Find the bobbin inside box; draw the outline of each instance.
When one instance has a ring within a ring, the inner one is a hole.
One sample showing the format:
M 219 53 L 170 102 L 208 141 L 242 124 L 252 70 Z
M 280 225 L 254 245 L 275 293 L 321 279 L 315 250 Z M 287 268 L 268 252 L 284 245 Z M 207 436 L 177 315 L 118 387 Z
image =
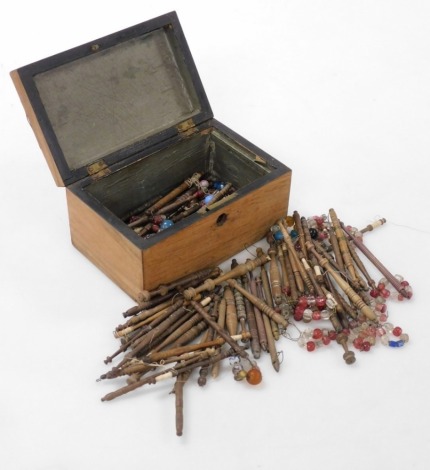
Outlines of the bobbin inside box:
M 276 169 L 271 163 L 240 145 L 225 134 L 216 129 L 211 128 L 191 138 L 186 139 L 172 147 L 168 147 L 144 158 L 98 181 L 90 182 L 84 189 L 91 196 L 122 220 L 126 219 L 128 215 L 148 201 L 154 200 L 157 196 L 165 194 L 177 186 L 197 172 L 203 173 L 206 178 L 210 178 L 224 182 L 230 182 L 235 190 L 230 196 L 225 198 L 213 207 L 216 208 L 246 191 L 246 187 Z M 188 222 L 203 215 L 206 211 L 213 210 L 207 207 L 198 213 L 190 216 Z

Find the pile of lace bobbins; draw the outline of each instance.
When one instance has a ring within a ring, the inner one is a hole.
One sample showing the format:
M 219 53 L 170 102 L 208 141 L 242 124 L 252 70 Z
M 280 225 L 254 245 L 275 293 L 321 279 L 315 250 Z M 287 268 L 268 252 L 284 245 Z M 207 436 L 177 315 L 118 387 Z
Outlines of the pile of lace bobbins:
M 340 222 L 334 210 L 330 209 L 329 216 L 300 217 L 299 212 L 278 221 L 268 230 L 267 239 L 269 246 L 266 254 L 261 248 L 257 248 L 255 257 L 239 265 L 234 259 L 230 270 L 223 273 L 219 267 L 200 271 L 151 291 L 143 291 L 137 305 L 122 314 L 128 320 L 115 328 L 114 335 L 121 340 L 121 347 L 105 360 L 106 364 L 119 361 L 97 380 L 127 377 L 126 385 L 104 396 L 101 401 L 109 401 L 148 384 L 154 384 L 164 379 L 175 378 L 176 434 L 182 436 L 183 422 L 183 389 L 194 370 L 198 370 L 198 384 L 204 387 L 209 376 L 216 378 L 219 373 L 220 360 L 228 359 L 235 380 L 257 385 L 262 381 L 262 375 L 257 363 L 262 354 L 269 354 L 274 370 L 280 371 L 280 363 L 276 343 L 282 336 L 290 338 L 295 335 L 287 331 L 293 327 L 301 332 L 297 343 L 310 352 L 334 342 L 342 348 L 344 362 L 352 365 L 356 359 L 353 349 L 368 351 L 379 341 L 388 347 L 398 348 L 405 345 L 409 339 L 399 326 L 389 323 L 386 301 L 393 298 L 399 301 L 412 298 L 412 290 L 408 282 L 400 276 L 391 274 L 363 243 L 363 234 L 383 224 L 385 220 L 380 220 L 359 231 Z M 377 283 L 371 278 L 359 256 L 358 251 L 365 255 L 385 277 Z M 314 321 L 321 321 L 330 327 L 299 329 L 302 323 L 307 324 Z M 122 360 L 115 359 L 122 354 Z

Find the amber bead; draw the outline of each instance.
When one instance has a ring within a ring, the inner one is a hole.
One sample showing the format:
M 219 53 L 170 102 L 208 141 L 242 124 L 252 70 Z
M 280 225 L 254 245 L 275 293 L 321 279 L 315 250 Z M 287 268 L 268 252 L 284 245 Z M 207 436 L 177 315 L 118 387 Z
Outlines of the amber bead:
M 260 370 L 258 367 L 254 366 L 247 372 L 246 377 L 247 382 L 252 385 L 258 385 L 262 380 L 262 375 Z

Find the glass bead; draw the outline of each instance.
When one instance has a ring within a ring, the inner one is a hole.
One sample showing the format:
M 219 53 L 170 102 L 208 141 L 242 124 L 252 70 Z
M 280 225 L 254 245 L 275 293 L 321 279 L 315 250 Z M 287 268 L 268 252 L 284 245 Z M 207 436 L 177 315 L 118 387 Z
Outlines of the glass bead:
M 301 321 L 303 318 L 303 314 L 304 310 L 300 309 L 297 309 L 297 306 L 293 316 L 295 321 Z
M 318 240 L 321 241 L 322 241 L 328 238 L 328 236 L 327 232 L 323 231 L 319 232 L 318 236 Z
M 166 217 L 163 215 L 154 215 L 152 219 L 152 222 L 157 225 L 159 225 L 164 221 Z
M 386 333 L 385 335 L 382 335 L 380 339 L 381 340 L 381 344 L 385 345 L 386 346 L 388 345 L 389 341 L 389 337 Z
M 363 339 L 361 337 L 357 337 L 353 342 L 353 345 L 356 349 L 361 350 L 363 343 Z
M 313 331 L 311 328 L 307 328 L 303 331 L 303 335 L 308 339 L 312 337 Z
M 209 204 L 212 200 L 214 197 L 214 195 L 212 194 L 210 194 L 206 196 L 203 201 L 205 205 Z
M 404 333 L 402 333 L 399 338 L 401 340 L 405 343 L 407 343 L 409 340 L 409 335 Z
M 312 338 L 317 340 L 322 338 L 323 334 L 321 329 L 317 328 L 315 328 L 312 335 Z
M 404 280 L 400 282 L 402 283 L 400 284 L 404 287 L 410 286 L 409 285 L 408 281 Z
M 306 338 L 302 335 L 301 335 L 297 342 L 300 347 L 304 347 L 305 346 L 307 342 Z
M 323 320 L 327 320 L 329 319 L 331 314 L 329 310 L 325 309 L 324 308 L 321 312 L 321 317 Z
M 302 306 L 306 308 L 308 306 L 308 302 L 306 297 L 305 296 L 301 296 L 301 298 L 300 296 L 297 302 L 297 306 Z
M 279 230 L 275 232 L 274 231 L 273 236 L 276 241 L 282 241 L 284 239 L 283 234 L 283 233 Z
M 308 341 L 306 344 L 307 351 L 311 352 L 315 350 L 316 349 L 316 345 L 315 342 L 312 341 Z
M 391 293 L 390 294 L 390 290 L 386 289 L 382 289 L 381 292 L 381 296 L 385 299 L 389 298 Z
M 396 340 L 398 341 L 392 340 L 388 342 L 388 346 L 391 347 L 400 347 L 404 346 L 404 342 L 401 340 Z
M 381 313 L 379 317 L 379 321 L 383 323 L 386 322 L 387 318 L 388 320 L 388 315 L 385 313 Z
M 261 372 L 259 368 L 255 366 L 253 366 L 247 373 L 246 375 L 246 379 L 249 384 L 254 385 L 258 385 L 262 380 L 262 376 Z
M 331 341 L 332 340 L 328 337 L 330 336 L 325 336 L 325 334 L 322 338 L 322 341 L 324 345 L 329 345 Z
M 223 182 L 219 181 L 215 181 L 214 183 L 213 181 L 213 185 L 214 189 L 219 190 L 223 189 L 225 185 Z
M 312 319 L 315 321 L 317 321 L 321 319 L 321 312 L 317 310 L 315 311 L 313 311 L 312 315 Z
M 398 301 L 402 301 L 404 300 L 404 296 L 401 294 L 397 294 L 397 299 Z
M 285 220 L 287 227 L 293 227 L 295 222 L 294 223 L 294 218 L 291 216 L 287 216 L 285 219 Z
M 209 182 L 206 180 L 200 180 L 199 185 L 202 188 L 208 188 L 209 186 Z
M 160 225 L 160 230 L 164 230 L 169 228 L 173 226 L 174 224 L 174 222 L 168 219 L 165 219 Z
M 312 319 L 312 310 L 307 308 L 307 309 L 304 310 L 303 315 L 303 321 L 306 322 L 310 322 Z
M 386 334 L 386 330 L 382 327 L 378 327 L 380 328 L 377 328 L 377 336 L 381 337 Z
M 293 229 L 293 230 L 290 231 L 290 237 L 294 239 L 295 238 L 298 236 L 298 232 L 297 231 Z
M 315 299 L 315 306 L 316 304 L 317 308 L 322 309 L 326 306 L 326 301 L 325 297 L 321 296 L 317 296 Z
M 386 278 L 381 278 L 378 283 L 378 289 L 380 284 L 381 285 L 382 283 L 382 288 L 385 288 L 388 284 L 388 282 Z
M 398 327 L 393 328 L 392 333 L 394 336 L 399 337 L 402 333 L 402 328 L 397 326 Z
M 366 341 L 364 341 L 362 345 L 361 351 L 367 352 L 371 349 L 371 345 L 370 342 Z
M 369 295 L 373 298 L 377 298 L 379 295 L 379 291 L 376 289 L 372 289 L 371 291 L 370 289 Z
M 388 323 L 388 322 L 384 324 L 384 327 L 388 333 L 390 333 L 393 331 L 394 325 L 392 323 Z
M 329 338 L 332 340 L 336 340 L 337 336 L 337 334 L 335 330 L 330 330 L 328 334 Z
M 315 240 L 318 238 L 318 230 L 315 228 L 310 228 L 309 231 L 309 233 L 312 239 Z
M 316 300 L 315 296 L 311 295 L 310 294 L 307 298 L 308 305 L 310 306 L 314 306 L 316 302 Z
M 324 222 L 324 218 L 321 216 L 313 216 L 313 218 L 317 224 L 318 225 L 322 225 Z
M 394 274 L 396 275 L 394 277 L 400 282 L 404 281 L 404 277 L 398 274 Z

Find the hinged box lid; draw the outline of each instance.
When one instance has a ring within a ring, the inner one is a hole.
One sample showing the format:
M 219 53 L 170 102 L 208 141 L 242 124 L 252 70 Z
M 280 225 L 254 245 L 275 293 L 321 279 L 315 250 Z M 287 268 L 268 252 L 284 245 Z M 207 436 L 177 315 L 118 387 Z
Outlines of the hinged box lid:
M 59 186 L 71 184 L 88 175 L 107 174 L 110 166 L 180 133 L 187 135 L 192 132 L 193 127 L 213 117 L 212 112 L 177 16 L 174 11 L 164 15 L 15 70 L 11 74 L 30 122 L 56 182 Z

